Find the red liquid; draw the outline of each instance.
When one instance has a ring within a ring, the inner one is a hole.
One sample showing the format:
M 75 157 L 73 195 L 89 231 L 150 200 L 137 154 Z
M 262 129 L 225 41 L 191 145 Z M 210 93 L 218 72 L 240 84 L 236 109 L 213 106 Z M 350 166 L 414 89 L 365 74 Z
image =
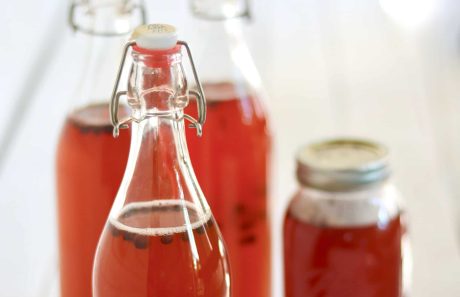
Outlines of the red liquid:
M 228 83 L 204 84 L 207 103 L 207 116 L 202 138 L 197 137 L 194 131 L 187 130 L 187 141 L 192 162 L 197 178 L 222 232 L 228 248 L 232 277 L 232 294 L 236 297 L 268 297 L 270 293 L 270 247 L 269 224 L 267 216 L 267 181 L 270 138 L 268 134 L 266 119 L 257 99 L 249 97 L 238 98 L 235 87 Z M 187 112 L 195 116 L 194 107 L 188 108 Z
M 129 148 L 130 136 L 128 131 L 121 131 L 120 137 L 115 140 L 112 136 L 112 127 L 109 121 L 107 104 L 90 106 L 80 109 L 69 115 L 62 132 L 57 152 L 57 182 L 60 261 L 61 297 L 91 297 L 91 279 L 94 255 L 99 237 L 105 223 L 123 175 L 127 160 Z
M 316 226 L 299 220 L 288 213 L 285 220 L 284 234 L 285 286 L 286 297 L 401 297 L 402 278 L 401 273 L 402 267 L 401 244 L 402 230 L 401 220 L 399 216 L 389 221 L 386 225 L 380 226 L 375 225 L 341 228 Z
M 190 203 L 184 204 L 179 200 L 162 200 L 156 201 L 131 203 L 123 209 L 118 219 L 108 224 L 102 236 L 98 251 L 94 282 L 94 297 L 229 297 L 228 280 L 228 268 L 226 264 L 226 255 L 224 247 L 219 238 L 219 232 L 210 214 L 199 216 Z M 189 222 L 185 221 L 184 214 L 188 214 Z

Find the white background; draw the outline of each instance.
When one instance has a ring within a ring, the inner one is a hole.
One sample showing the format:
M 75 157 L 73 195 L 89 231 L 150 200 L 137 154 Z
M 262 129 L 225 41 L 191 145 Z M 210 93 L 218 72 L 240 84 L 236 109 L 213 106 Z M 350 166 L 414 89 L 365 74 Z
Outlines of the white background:
M 299 146 L 315 139 L 341 135 L 370 137 L 386 144 L 391 148 L 396 183 L 405 196 L 410 217 L 414 257 L 413 297 L 460 296 L 459 218 L 460 210 L 460 117 L 460 2 L 453 0 L 348 0 L 253 0 L 254 21 L 247 30 L 248 41 L 270 98 L 266 103 L 270 111 L 275 140 L 272 201 L 274 248 L 274 297 L 282 296 L 281 243 L 281 220 L 287 200 L 296 187 L 293 156 Z M 56 140 L 78 76 L 79 64 L 72 43 L 72 35 L 66 24 L 67 3 L 62 0 L 34 1 L 33 0 L 2 1 L 0 12 L 0 89 L 2 93 L 0 101 L 0 287 L 1 297 L 39 297 L 56 295 L 57 273 L 54 176 L 53 167 Z M 187 25 L 187 5 L 185 0 L 147 1 L 151 21 L 174 23 L 180 28 Z M 383 11 L 380 3 L 386 4 L 387 14 Z

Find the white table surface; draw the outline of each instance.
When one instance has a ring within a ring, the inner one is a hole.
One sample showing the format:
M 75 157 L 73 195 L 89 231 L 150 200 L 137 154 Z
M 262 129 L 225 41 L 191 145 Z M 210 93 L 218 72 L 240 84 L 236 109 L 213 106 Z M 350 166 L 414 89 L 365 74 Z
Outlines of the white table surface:
M 407 29 L 386 18 L 376 0 L 339 1 L 270 0 L 253 2 L 255 21 L 248 29 L 249 43 L 270 97 L 267 103 L 270 112 L 275 139 L 272 200 L 274 252 L 274 297 L 282 296 L 281 243 L 281 220 L 287 200 L 296 187 L 293 156 L 299 146 L 315 139 L 342 135 L 369 137 L 383 142 L 391 148 L 395 181 L 405 197 L 410 218 L 414 258 L 413 297 L 460 296 L 459 216 L 460 168 L 460 120 L 457 115 L 460 111 L 460 5 L 453 0 L 437 1 L 439 8 L 432 20 L 417 28 Z M 57 296 L 57 277 L 54 175 L 53 161 L 57 137 L 77 79 L 79 62 L 72 46 L 72 35 L 66 28 L 66 2 L 58 0 L 39 1 L 23 0 L 2 3 L 0 33 L 3 38 L 0 44 L 0 88 L 2 92 L 0 116 L 0 207 L 2 214 L 0 221 L 0 293 L 2 297 Z M 187 25 L 185 0 L 148 1 L 151 20 L 175 23 L 180 28 Z

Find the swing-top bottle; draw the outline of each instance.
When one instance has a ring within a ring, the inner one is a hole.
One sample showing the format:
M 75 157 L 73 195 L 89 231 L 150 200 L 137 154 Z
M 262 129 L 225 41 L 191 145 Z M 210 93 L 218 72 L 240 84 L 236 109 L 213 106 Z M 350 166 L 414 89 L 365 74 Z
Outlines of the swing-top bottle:
M 145 21 L 145 15 L 142 4 L 136 0 L 73 0 L 69 10 L 69 20 L 71 28 L 75 31 L 72 37 L 72 61 L 69 61 L 68 70 L 72 71 L 72 65 L 78 65 L 81 70 L 73 96 L 69 98 L 53 98 L 70 102 L 70 106 L 61 132 L 56 155 L 57 214 L 58 220 L 60 276 L 60 287 L 61 297 L 91 297 L 91 278 L 92 266 L 98 240 L 122 177 L 126 164 L 129 148 L 130 137 L 128 132 L 124 131 L 116 142 L 112 136 L 112 128 L 108 111 L 109 99 L 116 69 L 113 60 L 118 60 L 123 45 L 134 28 Z M 63 73 L 63 79 L 70 77 Z
M 232 292 L 238 297 L 266 297 L 271 295 L 271 255 L 269 199 L 270 193 L 270 163 L 271 139 L 269 117 L 264 104 L 266 100 L 265 93 L 258 73 L 243 35 L 245 22 L 249 11 L 247 0 L 189 0 L 194 17 L 189 40 L 194 49 L 196 60 L 207 101 L 207 127 L 200 139 L 192 133 L 186 133 L 191 157 L 200 184 L 207 198 L 227 244 L 232 272 Z
M 189 121 L 199 135 L 205 119 L 206 108 L 204 98 L 187 43 L 178 40 L 174 26 L 156 24 L 140 26 L 133 34 L 133 40 L 126 45 L 124 57 L 131 53 L 132 61 L 130 68 L 127 90 L 117 91 L 124 62 L 123 58 L 113 93 L 111 111 L 115 136 L 121 128 L 131 127 L 131 146 L 126 170 L 97 249 L 93 273 L 93 297 L 138 297 L 157 296 L 180 297 L 230 297 L 230 277 L 226 251 L 220 232 L 193 172 L 186 145 L 184 121 Z M 182 53 L 188 53 L 198 91 L 190 90 L 183 70 Z M 127 119 L 118 118 L 117 111 L 118 101 L 125 95 L 132 112 Z M 184 109 L 188 104 L 190 96 L 197 99 L 198 120 L 184 113 Z

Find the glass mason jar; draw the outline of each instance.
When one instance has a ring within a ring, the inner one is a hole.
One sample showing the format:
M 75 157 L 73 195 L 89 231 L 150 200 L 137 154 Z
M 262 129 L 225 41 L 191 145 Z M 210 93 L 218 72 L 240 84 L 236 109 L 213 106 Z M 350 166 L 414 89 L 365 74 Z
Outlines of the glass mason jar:
M 75 30 L 74 42 L 77 54 L 82 54 L 84 62 L 81 66 L 80 80 L 75 91 L 75 97 L 68 101 L 72 102 L 62 129 L 56 153 L 57 212 L 58 220 L 60 275 L 60 288 L 62 297 L 91 297 L 91 274 L 96 245 L 123 175 L 129 151 L 130 135 L 124 130 L 117 142 L 113 139 L 109 113 L 109 99 L 116 73 L 116 67 L 113 62 L 118 60 L 124 43 L 133 28 L 144 21 L 143 7 L 130 0 L 80 0 L 72 3 L 69 13 L 70 26 Z
M 370 141 L 351 139 L 338 139 L 311 144 L 302 148 L 297 155 L 297 178 L 301 186 L 290 202 L 285 216 L 284 229 L 285 297 L 321 296 L 336 297 L 401 297 L 407 292 L 407 282 L 410 270 L 406 226 L 399 193 L 389 179 L 388 152 L 383 146 Z
M 206 97 L 207 107 L 206 129 L 200 139 L 193 133 L 187 133 L 187 140 L 193 165 L 196 170 L 198 180 L 210 204 L 228 247 L 232 278 L 232 291 L 235 297 L 270 297 L 271 252 L 269 202 L 269 178 L 271 143 L 271 137 L 268 118 L 264 104 L 266 98 L 259 75 L 242 34 L 245 20 L 242 16 L 248 15 L 247 1 L 237 0 L 223 0 L 215 1 L 191 0 L 194 19 L 190 27 L 189 42 L 193 46 L 195 59 Z M 189 114 L 195 114 L 190 109 Z

